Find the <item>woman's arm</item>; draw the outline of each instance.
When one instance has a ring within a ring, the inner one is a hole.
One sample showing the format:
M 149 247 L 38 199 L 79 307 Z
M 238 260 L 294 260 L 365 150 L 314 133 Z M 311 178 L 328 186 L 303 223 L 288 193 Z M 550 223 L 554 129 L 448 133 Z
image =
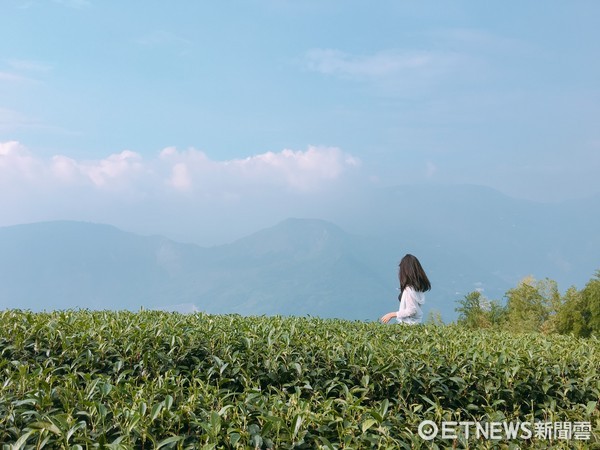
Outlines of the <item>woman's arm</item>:
M 396 318 L 397 316 L 397 312 L 394 311 L 386 314 L 380 318 L 380 321 L 385 324 L 386 323 L 388 323 L 392 318 Z

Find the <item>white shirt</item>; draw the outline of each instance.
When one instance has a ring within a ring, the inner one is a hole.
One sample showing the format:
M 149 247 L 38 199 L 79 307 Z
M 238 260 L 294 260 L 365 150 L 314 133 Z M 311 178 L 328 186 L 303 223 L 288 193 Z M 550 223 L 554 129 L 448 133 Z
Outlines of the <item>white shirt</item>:
M 421 323 L 422 319 L 422 313 L 421 306 L 425 300 L 424 292 L 416 291 L 410 286 L 404 288 L 402 293 L 399 310 L 396 314 L 396 317 L 399 323 L 416 324 Z

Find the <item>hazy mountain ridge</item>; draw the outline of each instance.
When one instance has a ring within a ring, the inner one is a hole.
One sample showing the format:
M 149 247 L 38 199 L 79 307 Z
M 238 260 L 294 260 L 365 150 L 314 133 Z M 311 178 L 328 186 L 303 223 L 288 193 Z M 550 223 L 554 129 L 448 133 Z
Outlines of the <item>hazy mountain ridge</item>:
M 373 291 L 373 281 L 364 282 L 369 275 L 369 269 L 362 270 L 359 256 L 354 258 L 352 244 L 342 230 L 332 224 L 317 220 L 289 219 L 270 229 L 261 231 L 228 245 L 205 249 L 191 244 L 180 244 L 161 237 L 144 237 L 122 231 L 110 226 L 77 222 L 50 222 L 0 228 L 0 266 L 5 279 L 0 288 L 0 308 L 48 309 L 84 307 L 111 309 L 149 307 L 167 307 L 171 305 L 194 305 L 199 309 L 217 313 L 331 315 L 357 300 L 352 298 Z M 356 305 L 346 315 L 354 316 L 365 308 Z
M 426 311 L 437 309 L 448 319 L 454 318 L 455 301 L 472 290 L 482 289 L 487 297 L 499 299 L 525 275 L 557 279 L 562 290 L 574 284 L 581 287 L 600 266 L 599 212 L 600 198 L 578 203 L 543 204 L 512 199 L 490 189 L 467 186 L 444 188 L 407 186 L 382 191 L 375 196 L 353 199 L 344 214 L 334 218 L 336 223 L 314 219 L 289 219 L 228 244 L 208 248 L 175 242 L 160 236 L 141 236 L 106 225 L 63 221 L 31 224 L 0 228 L 0 307 L 33 309 L 80 308 L 134 309 L 163 307 L 190 310 L 194 308 L 215 313 L 306 315 L 375 320 L 378 315 L 397 307 L 397 264 L 402 255 L 410 252 L 420 257 L 432 281 L 433 289 L 427 296 Z
M 349 235 L 333 224 L 321 220 L 301 219 L 288 219 L 275 226 L 261 231 L 219 248 L 219 256 L 211 270 L 212 277 L 222 276 L 221 282 L 200 298 L 200 303 L 208 303 L 220 299 L 214 308 L 220 312 L 251 311 L 255 314 L 278 314 L 313 315 L 364 318 L 367 310 L 361 303 L 365 296 L 377 292 L 380 297 L 385 288 L 362 261 L 360 239 Z

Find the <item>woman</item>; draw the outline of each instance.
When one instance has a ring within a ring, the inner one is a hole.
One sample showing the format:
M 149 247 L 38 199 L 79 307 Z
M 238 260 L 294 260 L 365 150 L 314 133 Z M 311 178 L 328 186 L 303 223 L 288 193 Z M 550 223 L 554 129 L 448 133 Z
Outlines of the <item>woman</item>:
M 420 323 L 422 319 L 422 314 L 421 305 L 423 305 L 425 298 L 424 292 L 431 289 L 431 284 L 418 259 L 411 254 L 407 254 L 402 259 L 399 265 L 399 271 L 400 293 L 398 297 L 400 304 L 399 310 L 386 314 L 380 319 L 382 323 L 388 323 L 392 318 L 396 318 L 399 323 L 416 324 Z

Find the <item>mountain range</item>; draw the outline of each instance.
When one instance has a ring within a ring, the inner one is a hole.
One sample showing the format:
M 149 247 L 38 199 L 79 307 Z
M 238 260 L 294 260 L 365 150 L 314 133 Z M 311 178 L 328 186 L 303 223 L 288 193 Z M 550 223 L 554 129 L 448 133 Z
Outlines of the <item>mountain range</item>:
M 143 236 L 107 225 L 72 221 L 41 222 L 0 228 L 0 308 L 43 309 L 87 308 L 96 309 L 130 309 L 149 308 L 216 313 L 303 315 L 371 321 L 398 307 L 397 264 L 406 252 L 418 256 L 432 281 L 433 289 L 428 293 L 424 312 L 438 311 L 446 321 L 455 319 L 456 301 L 472 290 L 481 290 L 488 298 L 499 299 L 525 275 L 557 280 L 562 291 L 572 285 L 581 288 L 600 266 L 600 197 L 580 201 L 546 204 L 513 199 L 493 190 L 476 186 L 404 186 L 352 197 L 327 220 L 308 218 L 291 218 L 225 245 L 206 247 L 176 242 L 162 236 Z

